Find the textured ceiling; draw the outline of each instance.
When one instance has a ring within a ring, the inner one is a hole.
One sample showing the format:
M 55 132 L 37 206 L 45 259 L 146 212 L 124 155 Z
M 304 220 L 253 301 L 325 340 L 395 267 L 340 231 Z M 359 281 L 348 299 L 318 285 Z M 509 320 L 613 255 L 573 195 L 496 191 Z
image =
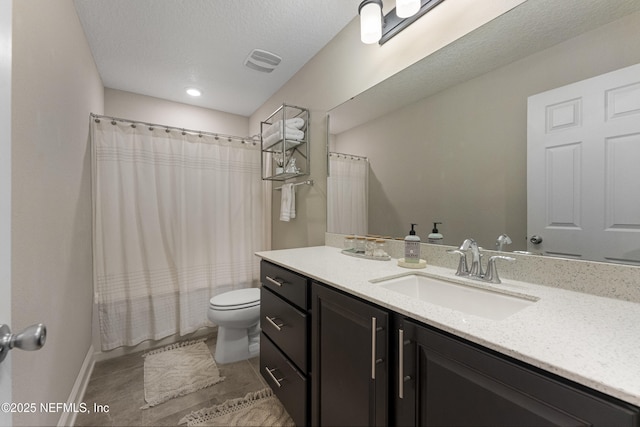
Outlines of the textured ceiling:
M 309 60 L 355 17 L 359 0 L 75 0 L 75 6 L 105 87 L 191 104 L 246 116 L 250 115 L 281 87 Z M 272 52 L 283 58 L 277 69 L 268 74 L 255 71 L 244 66 L 244 59 L 256 48 Z M 185 94 L 185 88 L 192 86 L 202 89 L 203 95 L 199 98 L 192 98 Z

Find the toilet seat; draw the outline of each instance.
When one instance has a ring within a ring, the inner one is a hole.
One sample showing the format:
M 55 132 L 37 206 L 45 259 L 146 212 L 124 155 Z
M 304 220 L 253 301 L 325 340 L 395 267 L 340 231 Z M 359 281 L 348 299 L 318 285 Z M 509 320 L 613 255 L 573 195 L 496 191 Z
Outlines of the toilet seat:
M 210 299 L 210 309 L 223 311 L 232 310 L 238 310 L 258 306 L 260 305 L 260 288 L 248 288 L 246 289 L 242 289 L 231 291 L 215 296 Z

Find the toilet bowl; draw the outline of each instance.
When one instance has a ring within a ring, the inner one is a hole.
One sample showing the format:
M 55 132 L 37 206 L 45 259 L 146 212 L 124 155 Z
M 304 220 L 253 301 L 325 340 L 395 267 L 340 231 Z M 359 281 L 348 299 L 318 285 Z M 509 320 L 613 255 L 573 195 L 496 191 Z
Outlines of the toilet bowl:
M 259 352 L 259 342 L 260 326 L 259 322 L 260 310 L 260 291 L 257 287 L 226 292 L 211 298 L 208 311 L 208 317 L 211 322 L 218 325 L 218 330 L 216 346 L 214 357 L 215 361 L 222 364 L 243 360 L 257 356 Z

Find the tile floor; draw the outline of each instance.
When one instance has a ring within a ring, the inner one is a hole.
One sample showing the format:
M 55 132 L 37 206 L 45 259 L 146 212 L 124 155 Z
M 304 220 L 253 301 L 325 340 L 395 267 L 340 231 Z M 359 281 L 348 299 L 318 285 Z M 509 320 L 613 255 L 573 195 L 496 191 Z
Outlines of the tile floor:
M 267 386 L 259 372 L 259 358 L 222 365 L 218 365 L 221 376 L 227 377 L 224 381 L 199 391 L 174 399 L 144 410 L 140 409 L 144 404 L 143 365 L 145 360 L 141 356 L 144 352 L 132 354 L 96 363 L 83 400 L 91 411 L 94 404 L 110 406 L 108 413 L 78 414 L 75 425 L 80 426 L 177 426 L 180 419 L 190 412 L 222 403 L 226 400 L 241 397 L 250 392 L 259 390 Z M 213 354 L 215 347 L 215 335 L 205 341 Z

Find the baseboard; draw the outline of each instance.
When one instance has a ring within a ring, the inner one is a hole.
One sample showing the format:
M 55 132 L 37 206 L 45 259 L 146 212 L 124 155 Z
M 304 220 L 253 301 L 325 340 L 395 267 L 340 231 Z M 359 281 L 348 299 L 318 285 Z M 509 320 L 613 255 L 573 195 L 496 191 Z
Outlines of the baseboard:
M 80 407 L 95 364 L 94 349 L 92 344 L 88 350 L 67 402 L 69 406 Z M 77 412 L 73 411 L 64 411 L 61 416 L 58 423 L 58 427 L 73 426 L 76 420 Z

